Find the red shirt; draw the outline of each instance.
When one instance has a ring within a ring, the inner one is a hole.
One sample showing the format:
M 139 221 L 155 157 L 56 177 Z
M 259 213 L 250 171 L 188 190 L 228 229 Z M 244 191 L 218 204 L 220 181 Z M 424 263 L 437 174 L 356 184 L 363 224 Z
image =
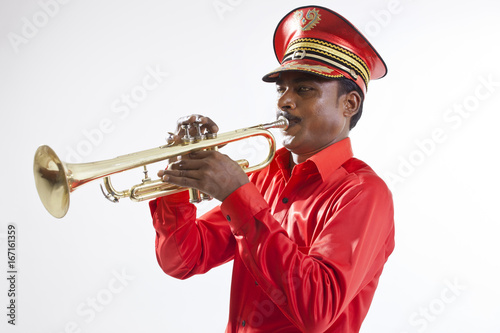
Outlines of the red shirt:
M 249 176 L 251 181 L 234 192 L 218 207 L 196 219 L 196 207 L 188 203 L 186 193 L 160 198 L 150 203 L 154 226 L 157 232 L 156 251 L 159 264 L 167 274 L 182 279 L 205 272 L 234 258 L 229 319 L 226 332 L 358 332 L 370 306 L 383 267 L 394 246 L 394 229 L 392 196 L 386 185 L 368 165 L 353 157 L 349 137 L 321 151 L 303 163 L 296 165 L 291 173 L 289 168 L 290 154 L 285 148 L 278 150 L 271 166 Z

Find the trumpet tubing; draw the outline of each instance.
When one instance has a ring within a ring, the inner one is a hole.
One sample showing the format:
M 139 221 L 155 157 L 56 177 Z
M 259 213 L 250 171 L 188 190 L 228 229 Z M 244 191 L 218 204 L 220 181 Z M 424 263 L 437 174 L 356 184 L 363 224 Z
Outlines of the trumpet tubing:
M 183 144 L 175 145 L 169 144 L 147 150 L 116 157 L 112 159 L 95 162 L 75 164 L 62 162 L 54 151 L 48 146 L 40 146 L 35 154 L 33 167 L 36 187 L 40 198 L 44 206 L 50 214 L 57 218 L 63 218 L 69 209 L 70 193 L 79 187 L 92 181 L 103 178 L 105 188 L 108 193 L 103 192 L 107 198 L 114 202 L 118 202 L 120 198 L 128 197 L 134 201 L 148 200 L 180 192 L 189 189 L 155 180 L 151 180 L 147 175 L 146 165 L 170 159 L 196 151 L 214 149 L 227 144 L 252 137 L 260 136 L 266 138 L 269 144 L 268 156 L 258 164 L 251 166 L 245 161 L 237 161 L 247 174 L 265 168 L 274 157 L 276 146 L 274 137 L 268 129 L 275 128 L 287 129 L 288 125 L 288 120 L 281 116 L 277 121 L 203 138 L 202 136 L 191 137 L 188 135 L 182 139 Z M 129 189 L 118 191 L 111 184 L 110 175 L 136 168 L 142 166 L 145 170 L 145 177 L 140 184 L 134 185 Z M 204 194 L 191 189 L 191 198 L 194 203 L 206 198 Z

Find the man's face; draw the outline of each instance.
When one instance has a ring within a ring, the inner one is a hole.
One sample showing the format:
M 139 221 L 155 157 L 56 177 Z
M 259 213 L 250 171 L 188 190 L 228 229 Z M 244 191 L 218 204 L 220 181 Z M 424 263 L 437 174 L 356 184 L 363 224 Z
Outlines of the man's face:
M 282 115 L 289 119 L 290 125 L 284 133 L 283 145 L 294 154 L 299 155 L 298 162 L 299 163 L 330 145 L 347 137 L 349 132 L 349 122 L 351 114 L 346 111 L 347 95 L 338 96 L 338 81 L 325 79 L 306 73 L 289 71 L 281 73 L 280 77 L 276 83 L 278 94 L 278 107 L 277 114 Z

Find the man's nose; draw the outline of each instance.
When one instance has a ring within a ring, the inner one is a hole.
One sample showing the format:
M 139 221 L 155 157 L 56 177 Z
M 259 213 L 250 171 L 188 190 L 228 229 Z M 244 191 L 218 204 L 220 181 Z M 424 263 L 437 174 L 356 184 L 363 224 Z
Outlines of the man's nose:
M 292 92 L 291 93 L 290 89 L 286 89 L 283 93 L 278 99 L 277 103 L 280 110 L 284 110 L 295 109 L 296 105 L 296 102 Z

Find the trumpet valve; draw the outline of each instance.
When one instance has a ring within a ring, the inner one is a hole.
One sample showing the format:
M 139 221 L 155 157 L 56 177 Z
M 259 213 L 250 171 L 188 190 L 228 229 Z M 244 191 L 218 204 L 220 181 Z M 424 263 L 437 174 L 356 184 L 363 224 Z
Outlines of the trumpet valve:
M 167 143 L 167 146 L 172 146 L 175 142 L 175 134 L 171 132 L 168 132 L 168 134 L 166 138 L 165 139 Z
M 213 199 L 213 197 L 205 193 L 201 192 L 200 193 L 200 199 L 203 201 L 208 201 Z
M 151 179 L 148 175 L 148 171 L 146 165 L 144 165 L 144 169 L 143 171 L 144 175 L 144 179 L 142 181 L 143 184 L 147 182 L 151 181 Z
M 194 128 L 196 132 L 195 136 L 193 137 L 192 138 L 192 142 L 200 142 L 200 141 L 205 139 L 205 137 L 201 132 L 201 123 L 199 122 L 194 122 L 192 125 Z
M 184 135 L 181 139 L 183 145 L 186 145 L 192 142 L 192 138 L 189 132 L 189 125 L 182 125 L 182 127 L 184 131 L 185 134 Z
M 205 134 L 205 138 L 208 139 L 213 139 L 217 138 L 217 134 L 215 133 L 208 132 Z
M 202 201 L 201 194 L 202 193 L 198 190 L 193 188 L 189 188 L 189 202 L 192 203 L 198 203 Z

